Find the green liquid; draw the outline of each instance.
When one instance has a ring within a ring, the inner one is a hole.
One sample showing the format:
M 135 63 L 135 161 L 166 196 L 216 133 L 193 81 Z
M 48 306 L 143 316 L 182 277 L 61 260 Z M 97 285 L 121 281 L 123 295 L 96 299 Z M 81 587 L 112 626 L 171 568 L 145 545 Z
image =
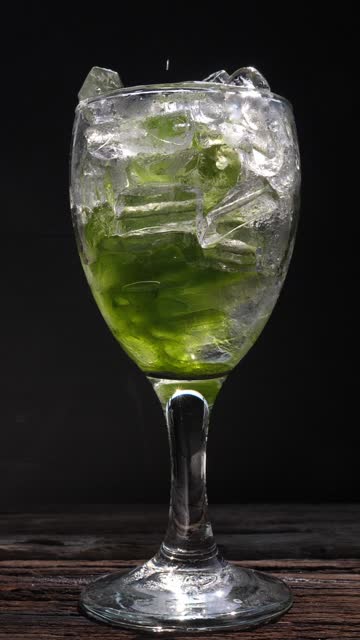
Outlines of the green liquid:
M 143 370 L 156 375 L 194 377 L 223 375 L 232 369 L 241 356 L 236 333 L 236 321 L 230 317 L 232 310 L 240 301 L 249 299 L 264 286 L 263 279 L 257 272 L 254 264 L 244 265 L 233 270 L 221 269 L 211 250 L 205 250 L 201 248 L 194 234 L 180 231 L 170 231 L 141 235 L 104 237 L 97 246 L 93 261 L 85 267 L 89 282 L 98 305 L 112 332 L 127 352 Z

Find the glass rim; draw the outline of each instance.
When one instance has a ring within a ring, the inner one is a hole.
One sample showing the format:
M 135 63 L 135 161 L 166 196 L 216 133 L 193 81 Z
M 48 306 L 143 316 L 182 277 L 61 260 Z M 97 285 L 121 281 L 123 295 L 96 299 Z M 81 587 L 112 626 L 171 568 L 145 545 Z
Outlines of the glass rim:
M 259 94 L 264 98 L 277 100 L 286 104 L 293 110 L 291 102 L 286 98 L 268 89 L 260 89 L 255 87 L 232 85 L 228 84 L 200 81 L 186 81 L 188 82 L 150 84 L 146 85 L 138 85 L 118 88 L 108 92 L 79 101 L 75 111 L 79 111 L 84 107 L 90 104 L 111 98 L 138 96 L 149 94 L 166 94 L 167 92 L 174 93 L 182 91 L 203 91 L 206 93 L 216 93 L 249 94 Z

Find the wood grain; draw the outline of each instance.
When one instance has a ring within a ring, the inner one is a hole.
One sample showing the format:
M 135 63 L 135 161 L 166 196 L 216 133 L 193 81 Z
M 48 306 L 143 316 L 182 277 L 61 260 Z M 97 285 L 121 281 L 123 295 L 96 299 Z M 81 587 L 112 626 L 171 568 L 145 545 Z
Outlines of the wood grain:
M 43 559 L 59 558 L 66 559 L 117 559 L 130 558 L 136 560 L 149 557 L 155 553 L 163 537 L 167 519 L 167 507 L 156 505 L 82 505 L 63 511 L 38 513 L 2 514 L 0 518 L 0 559 L 22 558 Z M 218 545 L 228 559 L 295 558 L 315 557 L 320 558 L 360 558 L 360 504 L 338 505 L 273 505 L 262 505 L 224 505 L 212 506 L 210 511 Z
M 0 519 L 0 538 L 2 559 L 0 563 L 0 640 L 47 640 L 73 638 L 80 640 L 102 639 L 133 640 L 144 636 L 88 620 L 77 610 L 80 589 L 96 576 L 113 571 L 125 572 L 149 556 L 148 551 L 156 548 L 161 539 L 166 518 L 166 508 L 121 507 L 103 506 L 55 513 L 3 514 Z M 212 639 L 271 640 L 360 640 L 360 561 L 358 533 L 359 505 L 334 506 L 304 505 L 282 506 L 260 505 L 239 507 L 233 506 L 212 508 L 216 528 L 225 538 L 229 557 L 248 554 L 252 559 L 235 560 L 237 564 L 269 572 L 284 579 L 292 589 L 295 603 L 291 611 L 277 622 L 249 631 L 210 634 Z M 340 559 L 335 555 L 340 548 L 346 557 Z M 304 536 L 302 546 L 297 547 L 301 531 Z M 305 549 L 307 557 L 297 557 Z M 102 548 L 102 541 L 109 545 Z M 180 640 L 189 636 L 177 636 Z
M 88 620 L 78 613 L 78 599 L 81 587 L 97 576 L 112 571 L 125 571 L 134 564 L 130 561 L 52 561 L 16 561 L 10 562 L 2 561 L 0 565 L 0 638 L 15 640 L 26 638 L 50 640 L 57 638 L 99 639 L 103 638 L 134 639 L 138 634 L 108 627 Z M 247 632 L 236 633 L 230 632 L 211 635 L 212 640 L 223 638 L 238 638 L 244 640 L 324 640 L 336 638 L 343 640 L 360 638 L 360 561 L 332 561 L 324 564 L 318 561 L 279 560 L 275 561 L 253 561 L 236 563 L 270 572 L 284 579 L 292 588 L 295 600 L 292 610 L 278 622 Z

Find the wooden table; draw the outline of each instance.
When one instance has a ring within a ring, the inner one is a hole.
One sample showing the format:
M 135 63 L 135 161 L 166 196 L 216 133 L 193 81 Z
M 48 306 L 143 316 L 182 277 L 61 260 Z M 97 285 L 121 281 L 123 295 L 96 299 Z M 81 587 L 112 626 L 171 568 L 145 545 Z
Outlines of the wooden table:
M 78 598 L 81 587 L 94 577 L 113 570 L 124 571 L 154 554 L 160 543 L 166 523 L 166 507 L 140 506 L 87 505 L 33 510 L 29 513 L 2 514 L 0 521 L 0 639 L 21 640 L 29 638 L 40 640 L 75 638 L 79 640 L 132 639 L 144 636 L 89 621 L 78 612 Z M 211 634 L 213 640 L 237 638 L 244 640 L 293 640 L 360 639 L 360 505 L 233 505 L 212 507 L 211 514 L 218 543 L 227 558 L 239 564 L 271 572 L 285 580 L 292 587 L 295 603 L 291 611 L 277 622 L 249 631 Z

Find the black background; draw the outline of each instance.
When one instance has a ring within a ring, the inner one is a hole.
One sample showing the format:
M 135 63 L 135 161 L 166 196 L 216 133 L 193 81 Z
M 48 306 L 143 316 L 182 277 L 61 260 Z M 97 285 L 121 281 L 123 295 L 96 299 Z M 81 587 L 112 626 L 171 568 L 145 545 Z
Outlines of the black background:
M 161 410 L 149 383 L 116 343 L 106 327 L 86 285 L 73 239 L 68 200 L 68 155 L 77 92 L 93 64 L 117 69 L 126 85 L 201 79 L 221 67 L 231 72 L 250 63 L 261 70 L 274 90 L 293 102 L 301 150 L 303 178 L 301 217 L 295 252 L 286 283 L 270 321 L 255 346 L 226 381 L 213 412 L 208 454 L 208 490 L 212 502 L 291 500 L 356 500 L 360 494 L 357 437 L 358 413 L 358 367 L 355 353 L 358 286 L 356 221 L 359 214 L 359 110 L 354 108 L 358 76 L 352 67 L 353 18 L 345 6 L 335 15 L 322 15 L 316 20 L 311 9 L 265 9 L 259 2 L 249 10 L 219 5 L 194 13 L 194 8 L 171 5 L 153 7 L 145 16 L 143 8 L 109 5 L 62 15 L 18 11 L 18 15 L 3 24 L 1 144 L 2 152 L 1 262 L 2 266 L 1 392 L 0 507 L 41 502 L 167 502 L 169 491 L 167 437 Z

